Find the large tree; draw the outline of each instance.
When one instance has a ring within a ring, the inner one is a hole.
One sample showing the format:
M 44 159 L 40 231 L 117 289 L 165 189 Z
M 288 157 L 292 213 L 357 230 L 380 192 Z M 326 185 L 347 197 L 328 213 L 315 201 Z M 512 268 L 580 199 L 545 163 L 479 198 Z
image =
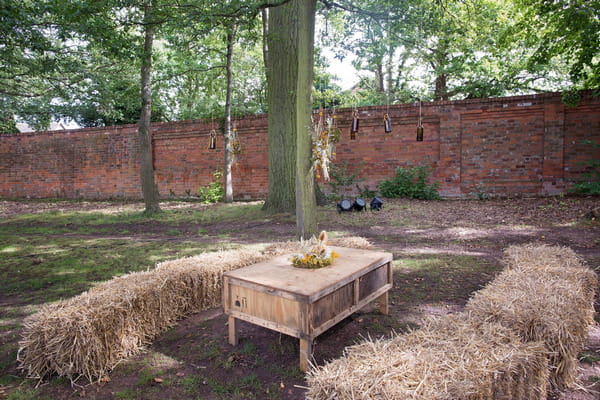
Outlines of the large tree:
M 546 31 L 534 22 L 540 18 L 524 11 L 518 3 L 537 0 L 360 0 L 327 2 L 332 5 L 342 6 L 343 24 L 338 21 L 339 16 L 330 17 L 335 34 L 345 36 L 340 47 L 337 36 L 334 45 L 342 57 L 341 48 L 356 55 L 355 66 L 361 71 L 370 71 L 362 80 L 357 100 L 361 104 L 381 104 L 391 102 L 408 102 L 418 98 L 438 100 L 485 97 L 561 89 L 568 80 L 562 59 L 558 56 L 549 63 L 528 63 L 540 41 L 540 33 Z M 537 27 L 532 29 L 527 24 Z
M 140 117 L 138 125 L 138 135 L 140 146 L 140 171 L 142 192 L 145 204 L 145 213 L 150 214 L 160 212 L 158 187 L 155 181 L 153 161 L 151 121 L 152 92 L 151 87 L 153 44 L 157 21 L 153 9 L 152 0 L 144 0 L 143 9 L 143 27 L 144 37 L 141 68 L 141 99 L 142 105 Z
M 297 233 L 299 237 L 306 238 L 316 233 L 317 229 L 313 171 L 312 164 L 311 98 L 313 75 L 314 32 L 316 0 L 293 0 L 269 10 L 267 39 L 268 51 L 267 77 L 268 83 L 269 123 L 269 191 L 265 206 L 267 210 L 284 211 L 295 211 L 297 220 Z
M 566 58 L 569 66 L 569 75 L 575 89 L 582 88 L 600 89 L 600 83 L 600 12 L 600 0 L 514 0 L 525 8 L 518 25 L 520 29 L 513 37 L 518 37 L 538 32 L 542 39 L 534 45 L 535 53 L 530 59 L 530 68 L 539 68 L 539 65 L 549 66 L 558 59 Z

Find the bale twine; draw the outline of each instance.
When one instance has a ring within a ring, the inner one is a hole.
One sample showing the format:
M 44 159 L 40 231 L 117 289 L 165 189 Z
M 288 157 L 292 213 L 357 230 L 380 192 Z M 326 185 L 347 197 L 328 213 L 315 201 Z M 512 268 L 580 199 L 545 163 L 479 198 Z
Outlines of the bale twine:
M 584 347 L 589 329 L 594 322 L 593 294 L 596 290 L 591 290 L 592 280 L 589 274 L 578 275 L 586 279 L 564 279 L 570 274 L 576 275 L 584 269 L 575 267 L 561 269 L 553 267 L 521 267 L 514 269 L 505 270 L 485 288 L 475 293 L 469 301 L 465 310 L 471 317 L 487 322 L 496 322 L 515 331 L 525 341 L 543 342 L 549 353 L 550 383 L 553 389 L 561 390 L 575 382 L 577 375 L 577 355 Z
M 498 324 L 481 323 L 467 319 L 463 314 L 427 321 L 421 329 L 389 339 L 369 340 L 346 349 L 343 357 L 310 370 L 306 379 L 310 387 L 306 398 L 310 400 L 382 399 L 463 400 L 505 399 L 524 400 L 545 399 L 548 373 L 546 351 L 541 343 L 524 343 L 510 330 Z
M 83 377 L 91 382 L 106 375 L 118 362 L 140 352 L 154 338 L 185 316 L 220 305 L 222 293 L 222 274 L 227 271 L 253 264 L 281 254 L 297 252 L 300 247 L 299 242 L 287 242 L 273 245 L 264 250 L 243 249 L 206 253 L 196 256 L 160 263 L 151 271 L 131 273 L 105 282 L 75 297 L 50 305 L 42 306 L 38 312 L 25 319 L 17 357 L 19 368 L 32 378 L 43 379 L 52 374 L 67 377 L 74 382 Z M 337 242 L 348 247 L 369 243 L 361 238 L 341 238 Z

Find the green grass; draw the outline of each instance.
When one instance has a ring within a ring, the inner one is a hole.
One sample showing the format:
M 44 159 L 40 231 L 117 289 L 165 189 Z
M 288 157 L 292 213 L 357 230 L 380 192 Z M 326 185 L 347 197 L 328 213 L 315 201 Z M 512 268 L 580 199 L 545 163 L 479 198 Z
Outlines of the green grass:
M 262 203 L 241 203 L 228 204 L 220 203 L 209 207 L 195 208 L 186 208 L 170 210 L 165 210 L 159 213 L 148 215 L 141 212 L 135 212 L 105 213 L 96 211 L 92 212 L 61 212 L 53 211 L 36 214 L 26 214 L 7 219 L 5 223 L 9 226 L 28 223 L 42 224 L 49 228 L 53 228 L 62 233 L 76 226 L 83 227 L 89 227 L 95 229 L 110 228 L 110 225 L 119 225 L 137 223 L 172 224 L 187 223 L 207 223 L 249 220 L 268 220 L 271 216 L 261 210 Z
M 183 378 L 182 378 L 180 382 L 180 385 L 184 393 L 189 394 L 194 394 L 198 392 L 198 387 L 202 384 L 202 380 L 200 377 L 196 376 L 187 376 Z
M 165 211 L 149 217 L 140 212 L 105 213 L 97 212 L 50 212 L 16 216 L 0 223 L 0 280 L 3 294 L 19 297 L 23 301 L 36 304 L 68 298 L 88 289 L 97 283 L 134 271 L 145 270 L 159 262 L 235 246 L 221 243 L 210 245 L 185 240 L 186 233 L 180 226 L 184 224 L 193 224 L 193 235 L 206 232 L 203 228 L 196 226 L 204 222 L 219 222 L 268 221 L 272 217 L 261 210 L 261 203 L 245 204 L 221 204 L 203 208 L 187 208 Z M 165 235 L 182 239 L 175 241 L 143 240 L 148 233 L 143 229 L 146 225 L 156 231 L 162 231 Z M 137 241 L 127 237 L 119 239 L 119 235 L 132 233 L 127 224 L 138 224 L 141 228 Z M 218 238 L 227 239 L 227 234 L 220 234 Z
M 129 272 L 143 270 L 153 266 L 158 262 L 198 254 L 205 251 L 215 250 L 205 244 L 184 241 L 180 242 L 144 241 L 118 239 L 56 237 L 50 238 L 34 235 L 23 235 L 18 233 L 12 235 L 0 234 L 0 278 L 4 294 L 17 296 L 30 303 L 40 303 L 70 297 L 88 289 L 95 284 Z
M 40 399 L 39 392 L 36 388 L 19 388 L 11 393 L 6 397 L 6 400 L 36 400 Z

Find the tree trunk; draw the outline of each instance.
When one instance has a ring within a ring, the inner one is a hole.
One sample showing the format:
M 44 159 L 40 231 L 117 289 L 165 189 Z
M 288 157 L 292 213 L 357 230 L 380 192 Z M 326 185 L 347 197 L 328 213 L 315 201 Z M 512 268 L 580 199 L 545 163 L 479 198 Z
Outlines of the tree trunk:
M 316 198 L 314 188 L 314 172 L 312 158 L 312 94 L 314 62 L 314 35 L 316 0 L 297 0 L 292 3 L 298 10 L 293 14 L 298 16 L 297 22 L 298 60 L 298 75 L 296 85 L 296 123 L 297 145 L 296 192 L 296 208 L 297 234 L 298 238 L 307 239 L 317 234 L 317 221 Z
M 269 186 L 264 208 L 266 210 L 276 212 L 294 212 L 295 208 L 296 145 L 295 130 L 295 91 L 293 85 L 297 78 L 297 70 L 298 66 L 296 62 L 297 43 L 288 39 L 295 27 L 291 20 L 296 17 L 291 16 L 292 1 L 283 5 L 269 9 L 268 18 L 266 44 L 269 53 L 266 58 L 267 94 L 269 110 L 268 115 Z
M 262 49 L 263 53 L 263 59 L 265 70 L 268 66 L 268 55 L 269 53 L 267 39 L 269 30 L 268 17 L 268 8 L 263 8 L 261 11 L 261 15 L 262 19 L 263 27 L 262 31 L 263 35 Z
M 225 168 L 224 175 L 225 203 L 233 203 L 232 167 L 233 161 L 233 154 L 231 144 L 231 135 L 232 131 L 231 120 L 231 100 L 233 80 L 232 73 L 232 67 L 233 49 L 235 38 L 235 26 L 228 31 L 227 36 L 226 70 L 226 78 L 227 82 L 225 108 L 224 126 L 225 130 L 224 139 L 224 166 Z
M 448 60 L 448 52 L 447 54 L 448 43 L 444 40 L 440 40 L 436 49 L 434 57 L 435 57 L 435 64 L 434 68 L 436 77 L 435 81 L 434 100 L 438 101 L 443 100 L 449 100 L 447 81 L 447 72 L 446 72 Z
M 435 101 L 448 100 L 449 98 L 448 94 L 447 81 L 447 76 L 445 73 L 441 73 L 436 76 L 435 81 L 435 86 L 434 99 Z
M 155 213 L 160 211 L 158 187 L 155 182 L 154 173 L 152 144 L 151 121 L 152 96 L 151 89 L 152 51 L 154 32 L 155 27 L 151 20 L 152 7 L 151 0 L 146 0 L 144 6 L 144 46 L 142 58 L 141 77 L 141 94 L 142 106 L 140 118 L 138 126 L 138 134 L 140 143 L 141 169 L 141 181 L 142 189 L 145 205 L 145 213 Z
M 383 67 L 382 62 L 378 62 L 377 67 L 375 73 L 378 85 L 377 90 L 380 93 L 385 93 L 384 76 Z
M 312 167 L 311 98 L 313 71 L 314 32 L 316 0 L 295 0 L 269 10 L 269 30 L 267 38 L 269 53 L 267 69 L 269 109 L 269 191 L 265 205 L 265 209 L 280 211 L 296 210 L 297 234 L 301 238 L 307 238 L 317 233 L 316 212 L 316 204 L 314 188 L 314 172 Z

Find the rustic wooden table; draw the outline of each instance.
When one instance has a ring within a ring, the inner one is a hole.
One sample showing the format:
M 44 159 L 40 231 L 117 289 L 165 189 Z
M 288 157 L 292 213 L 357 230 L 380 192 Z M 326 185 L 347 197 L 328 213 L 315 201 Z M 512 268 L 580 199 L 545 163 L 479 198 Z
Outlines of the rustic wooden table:
M 229 317 L 229 341 L 233 346 L 238 344 L 237 320 L 241 319 L 300 339 L 300 369 L 304 371 L 308 370 L 308 360 L 312 353 L 312 345 L 313 339 L 354 312 L 377 298 L 381 313 L 388 314 L 388 292 L 392 285 L 391 253 L 358 249 L 332 247 L 340 256 L 330 266 L 319 269 L 306 269 L 294 267 L 290 260 L 291 254 L 279 257 L 243 268 L 225 273 L 223 279 L 223 297 L 224 311 Z

